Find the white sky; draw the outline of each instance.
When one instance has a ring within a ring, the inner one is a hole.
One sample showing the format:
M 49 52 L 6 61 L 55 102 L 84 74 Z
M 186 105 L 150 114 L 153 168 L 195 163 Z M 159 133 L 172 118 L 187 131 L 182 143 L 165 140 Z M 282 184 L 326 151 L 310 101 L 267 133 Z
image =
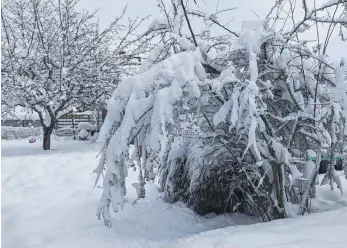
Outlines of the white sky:
M 229 28 L 236 31 L 240 30 L 243 20 L 254 20 L 258 19 L 257 15 L 261 18 L 265 17 L 275 0 L 197 0 L 200 9 L 208 13 L 214 13 L 217 9 L 219 10 L 227 8 L 237 7 L 237 9 L 233 11 L 224 13 L 219 19 L 222 23 L 226 23 L 232 20 L 229 24 Z M 143 17 L 149 15 L 155 16 L 160 13 L 156 0 L 81 0 L 78 7 L 90 11 L 100 8 L 97 14 L 101 27 L 104 27 L 113 20 L 112 19 L 120 14 L 124 7 L 128 4 L 128 10 L 126 15 L 133 18 L 137 16 Z M 347 58 L 347 43 L 341 41 L 340 37 L 338 37 L 336 33 L 331 40 L 328 52 L 333 59 L 337 62 L 343 57 Z M 301 0 L 297 0 L 297 7 L 296 15 L 299 21 L 302 16 Z M 311 30 L 306 36 L 305 38 L 316 39 L 315 30 Z M 319 6 L 328 0 L 316 0 L 316 5 Z M 197 7 L 192 0 L 189 0 L 190 6 L 196 9 Z M 307 0 L 308 4 L 313 7 L 314 0 Z M 327 30 L 327 26 L 321 28 L 321 33 Z M 144 31 L 147 27 L 144 25 L 140 31 Z M 168 3 L 172 0 L 163 0 Z

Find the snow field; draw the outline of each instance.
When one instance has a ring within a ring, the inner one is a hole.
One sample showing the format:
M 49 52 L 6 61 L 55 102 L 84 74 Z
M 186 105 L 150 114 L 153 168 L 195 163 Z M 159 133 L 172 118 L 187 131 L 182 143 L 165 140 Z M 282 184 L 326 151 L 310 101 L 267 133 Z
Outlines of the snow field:
M 347 247 L 347 196 L 341 196 L 339 191 L 330 192 L 329 186 L 319 187 L 317 194 L 321 199 L 312 201 L 314 212 L 325 211 L 321 213 L 313 213 L 308 216 L 251 225 L 243 225 L 255 223 L 255 219 L 237 214 L 230 216 L 212 216 L 205 218 L 197 215 L 181 204 L 169 204 L 161 201 L 158 185 L 150 182 L 146 186 L 146 198 L 132 206 L 132 202 L 136 199 L 136 191 L 131 185 L 137 178 L 137 172 L 130 171 L 127 182 L 127 200 L 124 210 L 112 215 L 113 227 L 109 229 L 105 227 L 102 220 L 97 220 L 95 213 L 102 189 L 92 188 L 96 175 L 91 173 L 97 164 L 98 144 L 78 141 L 53 141 L 52 151 L 42 152 L 40 143 L 29 144 L 27 140 L 2 141 L 2 247 L 11 248 L 78 248 L 151 247 L 155 248 L 160 247 L 167 248 L 181 247 L 247 248 L 259 247 L 294 248 L 342 248 Z M 347 189 L 346 181 L 341 177 L 346 193 Z
M 44 247 L 50 248 L 63 247 L 150 247 L 159 241 L 176 239 L 201 232 L 244 222 L 244 218 L 236 217 L 219 217 L 208 219 L 195 215 L 191 210 L 183 206 L 164 203 L 160 198 L 157 184 L 147 184 L 147 198 L 139 201 L 133 208 L 131 203 L 137 198 L 135 190 L 131 185 L 137 178 L 137 172 L 130 172 L 127 185 L 128 193 L 128 201 L 123 210 L 114 215 L 113 228 L 109 229 L 105 227 L 102 220 L 97 220 L 95 213 L 102 190 L 98 188 L 92 189 L 95 177 L 92 173 L 97 163 L 98 145 L 79 141 L 53 141 L 53 150 L 47 152 L 41 151 L 40 143 L 30 144 L 25 140 L 18 141 L 2 141 L 2 245 L 9 248 Z M 250 223 L 254 222 L 250 217 L 246 219 Z

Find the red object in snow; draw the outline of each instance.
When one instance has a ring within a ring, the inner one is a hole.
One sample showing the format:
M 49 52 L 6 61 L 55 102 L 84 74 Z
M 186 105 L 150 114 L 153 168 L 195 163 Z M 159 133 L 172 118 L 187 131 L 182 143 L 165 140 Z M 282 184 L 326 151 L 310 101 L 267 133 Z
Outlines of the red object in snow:
M 37 141 L 35 140 L 37 139 L 33 138 L 29 140 L 29 143 L 35 143 Z

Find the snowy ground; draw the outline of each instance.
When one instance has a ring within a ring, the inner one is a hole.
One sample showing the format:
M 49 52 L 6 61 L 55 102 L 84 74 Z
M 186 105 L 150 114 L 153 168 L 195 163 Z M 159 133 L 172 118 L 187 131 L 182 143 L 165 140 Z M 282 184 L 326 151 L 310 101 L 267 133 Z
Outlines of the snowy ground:
M 314 212 L 325 211 L 321 213 L 314 213 L 304 217 L 250 225 L 240 225 L 255 223 L 252 219 L 240 215 L 212 217 L 208 219 L 196 215 L 180 204 L 173 205 L 165 203 L 160 199 L 157 184 L 147 185 L 147 199 L 139 201 L 135 207 L 130 204 L 136 197 L 135 191 L 130 185 L 138 175 L 130 172 L 128 188 L 128 201 L 123 211 L 114 215 L 112 230 L 105 228 L 102 221 L 97 220 L 95 213 L 101 190 L 92 188 L 95 177 L 91 172 L 96 166 L 97 145 L 79 141 L 53 141 L 53 150 L 48 152 L 41 151 L 39 143 L 29 144 L 27 140 L 19 141 L 2 141 L 2 247 L 9 248 L 79 248 L 166 247 L 170 248 L 177 247 L 202 248 L 206 247 L 231 248 L 253 248 L 257 247 L 296 248 L 302 247 L 309 248 L 343 248 L 347 247 L 347 197 L 340 195 L 338 191 L 330 192 L 329 187 L 320 187 L 318 193 L 321 199 L 313 202 Z M 347 183 L 343 180 L 346 194 L 347 194 Z

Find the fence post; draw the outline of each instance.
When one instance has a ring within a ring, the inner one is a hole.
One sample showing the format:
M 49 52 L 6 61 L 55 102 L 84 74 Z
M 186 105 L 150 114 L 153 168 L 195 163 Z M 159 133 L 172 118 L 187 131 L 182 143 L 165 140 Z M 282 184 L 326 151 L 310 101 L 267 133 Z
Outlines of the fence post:
M 74 122 L 74 116 L 75 115 L 71 114 L 72 118 L 71 116 L 72 122 L 73 135 L 73 139 L 76 140 L 76 136 Z

